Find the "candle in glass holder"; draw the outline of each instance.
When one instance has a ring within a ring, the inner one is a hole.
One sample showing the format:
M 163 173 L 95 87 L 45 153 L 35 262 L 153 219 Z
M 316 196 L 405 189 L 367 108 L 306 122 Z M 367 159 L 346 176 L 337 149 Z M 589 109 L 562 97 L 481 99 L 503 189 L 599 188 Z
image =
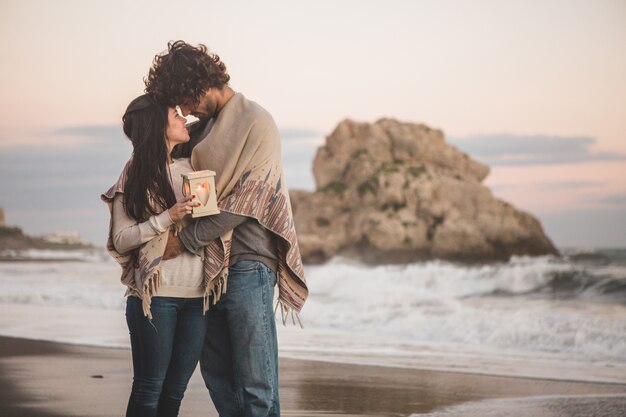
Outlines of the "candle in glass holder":
M 206 182 L 202 184 L 197 184 L 196 188 L 194 192 L 197 198 L 203 206 L 206 206 L 209 199 L 209 186 L 208 182 Z
M 220 212 L 217 206 L 217 202 L 214 183 L 215 171 L 204 170 L 181 175 L 183 178 L 183 195 L 187 196 L 191 193 L 196 196 L 191 203 L 196 203 L 200 202 L 200 205 L 194 205 L 192 212 L 192 217 L 194 218 L 208 215 L 217 214 Z

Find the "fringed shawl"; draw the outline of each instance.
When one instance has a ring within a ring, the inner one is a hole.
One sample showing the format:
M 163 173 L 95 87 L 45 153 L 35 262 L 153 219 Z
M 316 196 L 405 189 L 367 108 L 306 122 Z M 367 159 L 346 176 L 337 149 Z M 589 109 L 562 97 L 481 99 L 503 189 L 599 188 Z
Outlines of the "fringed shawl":
M 109 232 L 107 242 L 107 250 L 122 268 L 121 281 L 127 288 L 126 295 L 133 295 L 142 299 L 143 314 L 152 320 L 151 307 L 151 300 L 161 286 L 163 273 L 161 263 L 169 235 L 169 230 L 176 230 L 181 224 L 174 224 L 164 232 L 156 236 L 136 249 L 125 253 L 119 253 L 115 248 L 113 242 L 113 202 L 116 194 L 123 194 L 127 178 L 127 172 L 131 161 L 129 159 L 116 183 L 101 195 L 101 199 L 109 206 L 110 215 Z M 221 284 L 224 280 L 211 280 L 212 285 L 209 289 L 209 277 L 204 273 L 204 312 L 209 309 L 209 296 L 217 292 L 218 298 L 224 288 Z
M 216 190 L 219 209 L 228 212 L 253 218 L 270 231 L 279 237 L 277 250 L 278 262 L 277 274 L 279 291 L 278 304 L 280 303 L 283 323 L 290 311 L 295 322 L 308 294 L 292 213 L 287 186 L 283 174 L 279 132 L 271 115 L 256 103 L 248 100 L 238 92 L 228 101 L 214 121 L 201 134 L 201 141 L 193 149 L 191 161 L 195 170 L 211 170 L 216 172 Z M 226 285 L 233 230 L 212 242 L 205 248 L 204 275 L 209 278 L 208 289 Z

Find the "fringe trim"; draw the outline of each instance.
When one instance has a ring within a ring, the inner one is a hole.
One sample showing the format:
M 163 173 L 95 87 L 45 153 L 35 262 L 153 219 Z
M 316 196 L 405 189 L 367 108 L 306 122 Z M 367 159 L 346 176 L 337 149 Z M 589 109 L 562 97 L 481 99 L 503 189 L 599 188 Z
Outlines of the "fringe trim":
M 162 284 L 162 272 L 160 266 L 144 280 L 143 285 L 143 290 L 141 295 L 143 312 L 146 317 L 150 320 L 152 320 L 151 307 L 151 300 L 161 286 Z
M 210 308 L 210 297 L 213 297 L 212 305 L 214 305 L 220 300 L 221 296 L 227 292 L 228 282 L 228 268 L 224 268 L 219 276 L 210 281 L 206 286 L 204 295 L 203 306 L 203 313 L 206 313 Z
M 274 314 L 275 318 L 279 305 L 280 307 L 281 317 L 283 326 L 286 326 L 287 318 L 291 315 L 293 325 L 296 325 L 296 319 L 301 329 L 304 329 L 304 327 L 298 311 L 297 311 L 291 306 L 283 300 L 279 298 L 276 303 Z

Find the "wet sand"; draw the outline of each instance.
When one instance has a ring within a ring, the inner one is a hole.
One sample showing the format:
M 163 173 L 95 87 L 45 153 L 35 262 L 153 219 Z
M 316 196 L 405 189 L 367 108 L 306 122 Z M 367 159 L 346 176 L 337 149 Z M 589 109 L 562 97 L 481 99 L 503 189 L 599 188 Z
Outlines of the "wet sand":
M 448 372 L 333 363 L 280 358 L 280 388 L 282 416 L 418 416 L 423 414 L 431 416 L 593 416 L 623 416 L 626 408 L 626 384 L 610 383 L 592 383 L 482 375 Z M 89 347 L 5 337 L 0 337 L 0 415 L 6 417 L 123 416 L 132 378 L 130 349 Z M 198 370 L 191 381 L 181 408 L 181 417 L 217 416 Z

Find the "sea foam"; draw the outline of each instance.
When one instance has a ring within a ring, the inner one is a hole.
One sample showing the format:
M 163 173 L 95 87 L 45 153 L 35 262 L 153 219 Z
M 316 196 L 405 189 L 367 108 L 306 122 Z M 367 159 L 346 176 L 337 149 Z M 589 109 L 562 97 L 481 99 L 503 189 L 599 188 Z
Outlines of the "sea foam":
M 587 264 L 589 256 L 585 254 L 585 260 L 552 257 L 514 258 L 504 263 L 471 266 L 435 261 L 396 266 L 369 266 L 338 258 L 323 265 L 305 267 L 310 294 L 301 315 L 306 328 L 367 335 L 379 339 L 382 345 L 389 339 L 457 347 L 500 349 L 506 351 L 566 354 L 588 359 L 626 362 L 626 303 L 622 302 L 625 275 L 622 264 L 602 261 L 603 266 Z M 81 261 L 13 262 L 0 262 L 0 303 L 45 306 L 124 311 L 124 287 L 119 283 L 120 267 L 103 252 L 86 254 Z

